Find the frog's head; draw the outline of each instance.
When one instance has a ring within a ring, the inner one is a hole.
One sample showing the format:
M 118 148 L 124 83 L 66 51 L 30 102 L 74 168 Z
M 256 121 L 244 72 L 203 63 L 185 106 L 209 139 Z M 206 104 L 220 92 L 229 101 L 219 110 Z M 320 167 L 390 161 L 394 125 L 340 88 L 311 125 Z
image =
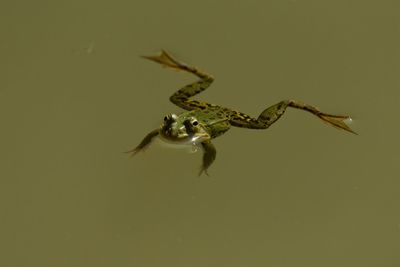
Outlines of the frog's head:
M 205 128 L 201 125 L 195 117 L 184 113 L 179 115 L 173 114 L 168 115 L 164 117 L 164 121 L 161 126 L 160 135 L 164 140 L 176 143 L 187 144 L 197 144 L 207 140 L 211 139 Z

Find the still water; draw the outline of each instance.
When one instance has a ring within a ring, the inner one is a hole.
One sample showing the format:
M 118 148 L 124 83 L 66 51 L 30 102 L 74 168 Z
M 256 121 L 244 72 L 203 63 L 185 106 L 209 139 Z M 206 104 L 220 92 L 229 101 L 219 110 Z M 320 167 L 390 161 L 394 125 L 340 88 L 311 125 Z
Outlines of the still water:
M 37 1 L 3 1 L 0 13 L 0 72 L 1 165 L 0 172 L 0 266 L 136 266 L 140 267 L 255 266 L 349 266 L 400 266 L 400 196 L 398 107 L 400 103 L 400 31 L 399 3 L 395 1 L 305 1 L 299 0 L 277 1 L 116 1 L 112 2 L 86 0 L 65 2 Z M 155 54 L 165 48 L 181 59 L 212 73 L 217 80 L 198 99 L 233 108 L 256 117 L 265 108 L 284 99 L 294 99 L 318 106 L 328 113 L 351 115 L 353 128 L 358 136 L 329 127 L 307 113 L 293 109 L 267 130 L 233 129 L 213 142 L 218 149 L 217 160 L 209 170 L 210 176 L 197 176 L 202 154 L 164 146 L 159 142 L 132 158 L 123 153 L 138 144 L 146 133 L 159 126 L 166 114 L 180 112 L 179 108 L 168 101 L 169 96 L 182 86 L 196 79 L 188 74 L 166 70 L 138 56 Z

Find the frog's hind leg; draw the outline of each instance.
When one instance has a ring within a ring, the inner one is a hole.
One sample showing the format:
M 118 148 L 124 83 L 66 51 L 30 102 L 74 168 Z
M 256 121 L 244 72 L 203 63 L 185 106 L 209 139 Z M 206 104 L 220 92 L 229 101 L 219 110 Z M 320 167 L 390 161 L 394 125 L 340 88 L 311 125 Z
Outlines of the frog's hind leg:
M 181 71 L 185 71 L 193 74 L 200 78 L 200 80 L 185 86 L 177 91 L 170 97 L 170 101 L 180 107 L 187 110 L 202 109 L 206 108 L 209 104 L 189 99 L 191 97 L 195 95 L 200 93 L 208 88 L 215 79 L 209 74 L 205 72 L 201 71 L 197 68 L 186 64 L 177 60 L 168 53 L 166 51 L 162 50 L 160 55 L 156 56 L 144 56 L 142 57 L 158 63 L 166 67 Z
M 266 129 L 278 120 L 284 113 L 288 107 L 296 108 L 302 110 L 307 111 L 318 117 L 325 122 L 337 128 L 345 130 L 352 133 L 356 134 L 344 121 L 351 118 L 349 116 L 341 115 L 334 115 L 321 112 L 319 109 L 313 106 L 296 101 L 292 100 L 284 100 L 266 109 L 261 113 L 257 119 L 254 119 L 247 116 L 243 118 L 243 114 L 239 114 L 239 116 L 233 116 L 231 119 L 231 124 L 234 126 L 256 129 Z

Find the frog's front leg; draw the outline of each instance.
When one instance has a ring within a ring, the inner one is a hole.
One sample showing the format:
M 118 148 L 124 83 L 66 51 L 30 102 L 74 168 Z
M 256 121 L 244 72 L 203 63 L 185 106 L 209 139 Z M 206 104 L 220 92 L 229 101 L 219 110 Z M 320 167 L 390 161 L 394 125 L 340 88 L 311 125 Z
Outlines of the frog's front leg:
M 200 175 L 204 172 L 207 176 L 208 174 L 208 172 L 207 171 L 215 159 L 216 157 L 216 150 L 215 146 L 210 142 L 212 141 L 205 141 L 201 143 L 202 146 L 204 151 L 203 156 L 202 165 L 199 174 Z
M 154 130 L 145 136 L 145 137 L 140 143 L 138 146 L 131 150 L 126 152 L 126 153 L 130 153 L 132 157 L 133 156 L 140 151 L 142 151 L 146 149 L 154 139 L 155 137 L 159 135 L 159 129 L 155 129 L 157 130 Z
M 266 109 L 261 113 L 257 119 L 253 119 L 246 115 L 238 112 L 234 112 L 230 120 L 233 126 L 256 129 L 266 129 L 278 120 L 284 113 L 288 107 L 300 109 L 311 113 L 330 125 L 343 130 L 356 134 L 344 121 L 345 120 L 351 117 L 344 115 L 334 115 L 321 112 L 319 109 L 313 106 L 296 101 L 292 100 L 284 100 Z

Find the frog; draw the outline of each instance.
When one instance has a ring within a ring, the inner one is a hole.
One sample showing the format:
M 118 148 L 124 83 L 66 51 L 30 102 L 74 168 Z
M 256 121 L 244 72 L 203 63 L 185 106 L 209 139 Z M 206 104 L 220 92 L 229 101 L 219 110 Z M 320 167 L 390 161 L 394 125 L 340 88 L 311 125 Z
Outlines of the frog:
M 126 152 L 133 156 L 149 147 L 155 138 L 159 137 L 164 141 L 176 144 L 192 145 L 194 147 L 200 147 L 203 151 L 202 164 L 200 168 L 199 175 L 203 173 L 209 175 L 208 170 L 215 160 L 217 152 L 212 140 L 226 133 L 231 127 L 235 127 L 251 129 L 266 129 L 279 120 L 288 108 L 292 108 L 302 110 L 308 112 L 317 117 L 322 121 L 338 129 L 341 129 L 353 134 L 358 134 L 345 123 L 351 120 L 350 116 L 346 115 L 335 115 L 322 112 L 315 106 L 294 100 L 283 100 L 263 110 L 260 115 L 256 118 L 239 111 L 210 103 L 192 99 L 192 97 L 206 90 L 214 82 L 214 77 L 210 74 L 194 66 L 190 65 L 178 60 L 165 50 L 161 50 L 160 54 L 153 56 L 141 56 L 145 59 L 158 63 L 164 67 L 193 74 L 198 77 L 198 80 L 182 87 L 170 96 L 169 100 L 177 106 L 185 110 L 178 114 L 169 114 L 165 116 L 160 126 L 148 133 L 136 147 Z

